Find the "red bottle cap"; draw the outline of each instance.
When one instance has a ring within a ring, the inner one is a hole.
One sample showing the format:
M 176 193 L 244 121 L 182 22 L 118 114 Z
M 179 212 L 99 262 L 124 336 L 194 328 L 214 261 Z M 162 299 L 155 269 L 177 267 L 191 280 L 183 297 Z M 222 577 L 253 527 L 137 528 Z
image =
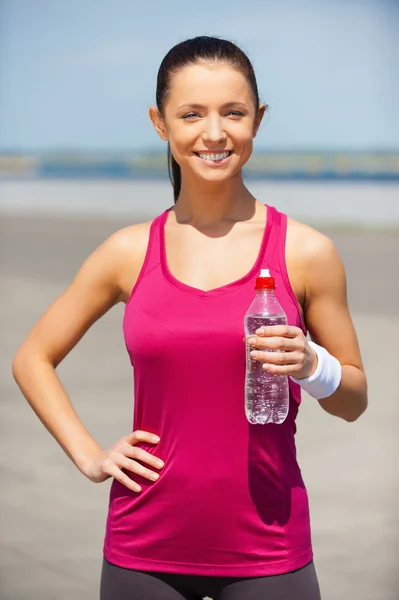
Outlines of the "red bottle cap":
M 272 277 L 257 277 L 256 280 L 255 286 L 255 290 L 270 289 L 275 289 L 275 279 Z

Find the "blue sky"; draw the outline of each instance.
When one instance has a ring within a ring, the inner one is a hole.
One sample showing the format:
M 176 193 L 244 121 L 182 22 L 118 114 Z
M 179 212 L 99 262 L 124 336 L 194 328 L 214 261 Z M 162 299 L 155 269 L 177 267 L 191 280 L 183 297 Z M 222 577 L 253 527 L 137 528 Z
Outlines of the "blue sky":
M 163 148 L 148 118 L 148 108 L 154 101 L 157 69 L 164 55 L 177 42 L 196 35 L 216 35 L 232 39 L 246 51 L 254 63 L 262 99 L 272 107 L 255 142 L 257 148 L 303 149 L 399 149 L 399 83 L 396 63 L 399 55 L 399 2 L 392 0 L 254 0 L 219 3 L 209 0 L 195 3 L 179 0 L 140 2 L 133 0 L 1 0 L 0 5 L 0 150 L 20 150 L 25 151 L 63 149 L 123 151 Z

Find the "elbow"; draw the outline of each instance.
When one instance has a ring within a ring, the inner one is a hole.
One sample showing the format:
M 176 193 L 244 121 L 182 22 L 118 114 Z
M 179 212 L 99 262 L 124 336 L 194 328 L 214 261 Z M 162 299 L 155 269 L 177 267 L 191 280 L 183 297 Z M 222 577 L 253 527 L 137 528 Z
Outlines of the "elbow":
M 348 415 L 346 415 L 343 417 L 346 422 L 351 423 L 352 423 L 358 420 L 363 413 L 365 412 L 366 408 L 365 408 L 355 413 Z
M 368 406 L 368 398 L 366 394 L 360 398 L 358 402 L 354 404 L 351 411 L 344 415 L 344 420 L 351 423 L 357 421 L 360 417 L 366 410 Z
M 23 368 L 24 360 L 22 349 L 22 347 L 16 354 L 13 359 L 12 364 L 12 373 L 13 377 L 18 385 L 19 381 Z
M 35 354 L 30 347 L 29 351 L 24 343 L 18 350 L 13 359 L 12 364 L 12 374 L 17 384 L 20 385 L 21 379 L 26 372 L 31 361 Z
M 14 356 L 11 367 L 13 377 L 20 388 L 22 380 L 31 373 L 36 371 L 38 366 L 44 363 L 51 364 L 55 369 L 55 366 L 48 356 L 42 351 L 42 349 L 30 343 L 23 343 Z
M 14 378 L 14 380 L 18 381 L 18 375 L 20 364 L 20 352 L 16 352 L 18 353 L 14 356 L 12 363 L 12 374 Z
M 358 378 L 355 386 L 353 387 L 345 404 L 347 408 L 343 417 L 347 422 L 356 422 L 366 410 L 368 406 L 368 388 L 366 376 L 363 370 L 358 370 Z

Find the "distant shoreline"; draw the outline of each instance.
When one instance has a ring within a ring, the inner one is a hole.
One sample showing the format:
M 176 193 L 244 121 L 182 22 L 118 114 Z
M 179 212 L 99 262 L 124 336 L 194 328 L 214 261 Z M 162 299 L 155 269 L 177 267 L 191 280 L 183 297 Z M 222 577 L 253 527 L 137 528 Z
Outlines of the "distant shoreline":
M 336 151 L 271 151 L 254 153 L 244 168 L 244 176 L 253 181 L 329 181 L 333 180 L 352 181 L 362 181 L 399 182 L 399 152 L 385 151 L 340 152 Z M 0 153 L 0 180 L 45 178 L 43 179 L 107 179 L 140 181 L 151 180 L 165 181 L 168 177 L 166 153 L 128 154 L 130 153 L 74 152 L 30 153 Z
M 5 217 L 56 218 L 102 220 L 107 219 L 131 222 L 145 221 L 153 218 L 174 204 L 171 182 L 160 180 L 142 181 L 102 179 L 32 179 L 28 180 L 0 180 L 0 216 Z M 255 181 L 247 181 L 249 189 L 260 202 L 274 206 L 291 217 L 319 228 L 352 231 L 370 230 L 399 231 L 399 185 L 392 183 L 334 181 L 330 182 L 310 181 Z

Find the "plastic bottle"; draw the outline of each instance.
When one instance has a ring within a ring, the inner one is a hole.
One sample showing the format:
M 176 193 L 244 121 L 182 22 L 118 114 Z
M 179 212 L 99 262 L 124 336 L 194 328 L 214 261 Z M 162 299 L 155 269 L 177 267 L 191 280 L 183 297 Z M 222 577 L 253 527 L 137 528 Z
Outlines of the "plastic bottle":
M 284 375 L 271 375 L 261 367 L 263 363 L 250 357 L 251 350 L 258 349 L 247 345 L 246 350 L 245 406 L 245 413 L 249 422 L 253 424 L 263 424 L 270 423 L 281 424 L 287 416 L 289 408 L 289 390 L 288 377 Z M 287 323 L 287 318 L 275 295 L 275 280 L 270 275 L 269 270 L 262 269 L 260 275 L 256 280 L 255 288 L 256 292 L 255 298 L 245 315 L 244 322 L 245 336 L 249 336 L 262 326 L 278 325 Z

